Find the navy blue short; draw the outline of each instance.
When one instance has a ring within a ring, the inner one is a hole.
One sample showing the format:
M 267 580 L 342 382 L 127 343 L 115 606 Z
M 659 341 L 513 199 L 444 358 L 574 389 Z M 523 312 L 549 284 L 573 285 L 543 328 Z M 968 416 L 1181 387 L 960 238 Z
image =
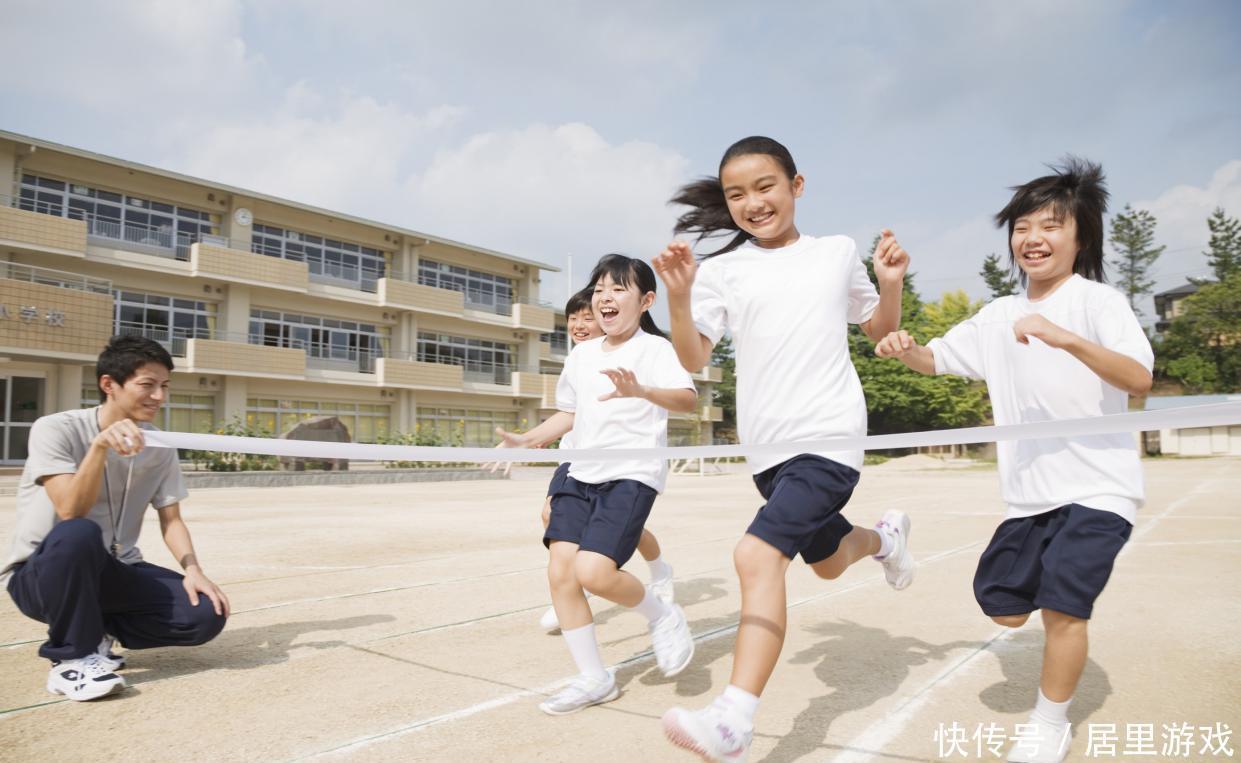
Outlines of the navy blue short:
M 652 487 L 638 481 L 625 479 L 594 484 L 580 482 L 567 475 L 564 481 L 552 497 L 551 517 L 543 539 L 544 545 L 549 546 L 552 541 L 564 541 L 578 544 L 580 550 L 596 552 L 612 559 L 620 568 L 631 558 L 638 545 L 645 522 L 658 494 Z
M 746 531 L 776 548 L 791 559 L 800 553 L 807 565 L 819 562 L 835 553 L 841 541 L 854 527 L 839 513 L 849 499 L 860 477 L 858 470 L 816 455 L 801 454 L 755 475 L 754 482 L 767 502 L 758 512 Z
M 1090 619 L 1094 603 L 1108 581 L 1116 558 L 1132 532 L 1132 525 L 1116 513 L 1093 509 L 1077 504 L 1070 504 L 1032 517 L 1010 519 L 1001 523 L 980 559 L 974 582 L 975 596 L 984 613 L 990 616 L 1024 614 L 1039 609 L 1050 609 L 1083 619 Z
M 547 491 L 547 496 L 550 497 L 556 494 L 563 485 L 566 478 L 567 480 L 570 463 L 562 463 L 557 467 L 549 484 Z

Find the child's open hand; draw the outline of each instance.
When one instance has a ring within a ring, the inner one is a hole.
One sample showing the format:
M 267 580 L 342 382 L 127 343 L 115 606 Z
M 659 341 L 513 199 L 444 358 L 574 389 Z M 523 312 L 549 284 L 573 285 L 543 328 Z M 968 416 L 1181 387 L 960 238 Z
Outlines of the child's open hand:
M 1036 338 L 1053 348 L 1063 348 L 1068 345 L 1075 335 L 1052 322 L 1039 314 L 1032 314 L 1023 317 L 1016 321 L 1013 328 L 1017 341 L 1028 345 L 1031 337 Z
M 495 434 L 502 439 L 496 448 L 516 448 L 539 447 L 525 434 L 515 433 L 496 427 Z M 484 468 L 488 468 L 493 473 L 502 468 L 506 476 L 510 473 L 512 462 L 498 460 L 489 464 L 484 464 Z
M 653 268 L 664 284 L 669 297 L 689 296 L 697 268 L 691 247 L 684 241 L 673 241 L 656 257 L 652 261 Z
M 878 342 L 875 349 L 875 354 L 882 358 L 901 358 L 918 347 L 918 343 L 904 330 L 899 330 L 890 333 Z
M 909 257 L 907 253 L 899 243 L 890 229 L 882 229 L 881 238 L 875 249 L 872 260 L 876 276 L 881 284 L 902 282 L 909 263 Z
M 637 381 L 635 373 L 627 369 L 606 369 L 601 371 L 615 386 L 615 390 L 599 397 L 600 402 L 616 398 L 627 398 L 632 397 L 645 398 L 647 389 Z

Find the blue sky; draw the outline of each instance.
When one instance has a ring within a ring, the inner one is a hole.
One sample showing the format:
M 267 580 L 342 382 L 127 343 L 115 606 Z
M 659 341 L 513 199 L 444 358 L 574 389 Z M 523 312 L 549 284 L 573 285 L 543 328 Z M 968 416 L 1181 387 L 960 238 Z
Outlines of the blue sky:
M 1005 241 L 988 220 L 1007 201 L 1007 187 L 1044 173 L 1044 164 L 1072 151 L 1103 163 L 1118 211 L 1127 202 L 1154 212 L 1167 253 L 1155 266 L 1160 289 L 1178 285 L 1189 275 L 1205 275 L 1206 216 L 1217 204 L 1241 217 L 1241 2 L 1215 2 L 810 2 L 444 3 L 305 0 L 77 3 L 7 0 L 0 40 L 9 65 L 0 70 L 0 127 L 559 264 L 572 252 L 577 277 L 604 251 L 652 257 L 669 237 L 675 211 L 664 203 L 680 182 L 713 171 L 728 144 L 748 134 L 769 134 L 788 145 L 808 182 L 797 220 L 804 234 L 851 234 L 864 246 L 878 229 L 891 226 L 911 253 L 918 289 L 931 300 L 952 288 L 983 296 L 978 270 L 987 252 L 1005 252 Z M 548 275 L 543 293 L 558 302 L 565 294 L 564 276 Z

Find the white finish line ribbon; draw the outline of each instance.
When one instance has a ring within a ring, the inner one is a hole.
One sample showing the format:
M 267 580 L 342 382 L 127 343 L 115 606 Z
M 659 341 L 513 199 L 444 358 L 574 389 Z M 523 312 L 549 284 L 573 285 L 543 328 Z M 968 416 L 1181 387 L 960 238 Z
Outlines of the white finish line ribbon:
M 1241 424 L 1241 402 L 1224 403 L 1074 419 L 893 434 L 845 437 L 775 444 L 692 446 L 637 449 L 508 449 L 362 444 L 152 431 L 144 432 L 147 446 L 324 459 L 400 461 L 479 462 L 617 461 L 622 460 L 776 455 L 861 449 L 866 450 L 907 448 L 1030 439 L 1057 438 Z

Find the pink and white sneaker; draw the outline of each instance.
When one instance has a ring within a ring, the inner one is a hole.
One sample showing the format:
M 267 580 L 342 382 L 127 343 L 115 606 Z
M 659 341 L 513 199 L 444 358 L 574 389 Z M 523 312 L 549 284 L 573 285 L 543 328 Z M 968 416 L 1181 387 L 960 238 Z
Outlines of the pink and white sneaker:
M 692 711 L 677 707 L 666 712 L 661 720 L 665 734 L 672 744 L 698 754 L 704 761 L 723 761 L 729 763 L 745 763 L 752 742 L 753 726 L 725 705 L 716 702 L 700 710 Z

